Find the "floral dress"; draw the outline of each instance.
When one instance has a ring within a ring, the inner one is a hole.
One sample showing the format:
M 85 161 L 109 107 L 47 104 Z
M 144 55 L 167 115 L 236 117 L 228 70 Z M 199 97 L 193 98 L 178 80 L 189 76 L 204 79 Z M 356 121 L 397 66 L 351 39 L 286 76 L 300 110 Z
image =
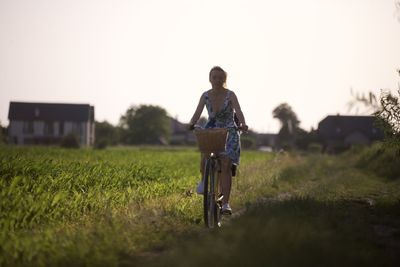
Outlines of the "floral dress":
M 234 120 L 234 111 L 232 107 L 231 101 L 229 101 L 229 97 L 232 92 L 228 90 L 222 107 L 220 111 L 216 112 L 213 109 L 207 92 L 204 93 L 205 103 L 209 116 L 208 120 L 204 126 L 204 128 L 228 128 L 228 134 L 226 146 L 226 150 L 220 154 L 228 157 L 232 160 L 232 164 L 238 165 L 240 157 L 240 134 L 238 130 L 237 131 L 237 126 Z

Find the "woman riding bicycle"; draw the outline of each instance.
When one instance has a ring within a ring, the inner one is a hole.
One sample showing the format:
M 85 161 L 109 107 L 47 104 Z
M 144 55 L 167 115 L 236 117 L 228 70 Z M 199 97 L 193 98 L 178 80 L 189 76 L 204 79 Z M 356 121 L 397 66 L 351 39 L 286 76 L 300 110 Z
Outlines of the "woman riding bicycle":
M 229 203 L 232 180 L 232 167 L 236 167 L 239 163 L 240 153 L 240 136 L 239 129 L 246 131 L 249 129 L 246 123 L 237 98 L 234 92 L 225 88 L 226 84 L 227 74 L 221 67 L 215 66 L 210 71 L 209 78 L 212 88 L 202 94 L 196 110 L 189 124 L 192 130 L 199 119 L 205 106 L 208 112 L 208 120 L 203 128 L 227 128 L 228 134 L 226 146 L 226 150 L 219 155 L 222 157 L 221 164 L 221 186 L 223 196 L 222 203 L 222 214 L 231 214 L 232 210 Z M 204 184 L 202 180 L 197 187 L 197 193 L 202 194 L 204 190 Z M 202 155 L 201 166 L 201 172 L 203 178 L 204 159 L 204 155 Z M 236 113 L 239 124 L 235 123 L 235 115 Z

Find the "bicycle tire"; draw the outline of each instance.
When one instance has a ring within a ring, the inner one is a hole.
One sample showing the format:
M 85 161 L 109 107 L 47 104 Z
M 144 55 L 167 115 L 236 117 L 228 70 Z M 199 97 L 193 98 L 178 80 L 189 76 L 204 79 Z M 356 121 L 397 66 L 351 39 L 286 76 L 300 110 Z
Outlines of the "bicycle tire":
M 211 178 L 213 191 L 212 195 L 213 203 L 213 208 L 212 206 L 213 214 L 213 223 L 214 223 L 213 227 L 221 227 L 221 222 L 222 216 L 221 212 L 222 206 L 221 200 L 219 200 L 220 196 L 220 187 L 218 179 L 219 179 L 219 175 L 217 175 L 218 169 L 217 165 L 218 165 L 217 160 L 215 160 L 213 166 L 211 174 Z
M 210 189 L 209 191 L 210 177 L 210 169 L 211 161 L 210 159 L 206 159 L 205 164 L 203 176 L 204 187 L 203 198 L 203 214 L 204 222 L 206 227 L 210 227 L 209 222 L 209 197 Z
M 204 220 L 206 227 L 210 228 L 221 227 L 221 214 L 220 209 L 221 211 L 220 203 L 217 202 L 217 199 L 219 196 L 217 188 L 218 188 L 218 183 L 216 173 L 216 161 L 212 159 L 207 159 L 205 164 L 204 181 L 204 194 L 203 198 L 204 214 Z
M 209 183 L 210 181 L 209 188 L 209 204 L 208 208 L 209 214 L 209 228 L 214 228 L 218 226 L 217 221 L 218 220 L 217 216 L 217 212 L 216 194 L 217 196 L 216 189 L 216 177 L 215 173 L 216 169 L 216 161 L 211 159 L 209 177 L 210 178 Z

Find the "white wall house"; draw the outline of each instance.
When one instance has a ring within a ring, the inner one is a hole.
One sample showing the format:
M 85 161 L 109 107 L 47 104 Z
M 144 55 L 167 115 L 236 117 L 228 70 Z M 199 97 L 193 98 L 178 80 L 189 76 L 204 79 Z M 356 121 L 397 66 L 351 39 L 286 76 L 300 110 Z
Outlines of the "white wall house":
M 56 144 L 60 143 L 63 137 L 71 133 L 75 134 L 78 138 L 82 146 L 89 146 L 94 144 L 94 107 L 87 104 L 73 104 L 49 103 L 10 102 L 8 118 L 10 120 L 8 131 L 11 143 L 22 145 L 27 144 Z

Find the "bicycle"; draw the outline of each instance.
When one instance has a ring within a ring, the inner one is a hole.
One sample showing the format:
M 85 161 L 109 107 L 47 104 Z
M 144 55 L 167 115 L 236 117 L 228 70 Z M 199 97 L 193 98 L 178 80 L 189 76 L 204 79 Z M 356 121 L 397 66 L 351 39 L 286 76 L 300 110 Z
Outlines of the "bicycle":
M 194 128 L 200 152 L 206 155 L 204 165 L 203 176 L 202 178 L 204 183 L 203 202 L 203 216 L 206 227 L 210 228 L 221 227 L 222 212 L 221 214 L 223 196 L 221 192 L 221 188 L 219 179 L 221 171 L 221 160 L 219 153 L 224 151 L 228 132 L 226 128 L 201 129 L 201 127 L 196 126 Z

